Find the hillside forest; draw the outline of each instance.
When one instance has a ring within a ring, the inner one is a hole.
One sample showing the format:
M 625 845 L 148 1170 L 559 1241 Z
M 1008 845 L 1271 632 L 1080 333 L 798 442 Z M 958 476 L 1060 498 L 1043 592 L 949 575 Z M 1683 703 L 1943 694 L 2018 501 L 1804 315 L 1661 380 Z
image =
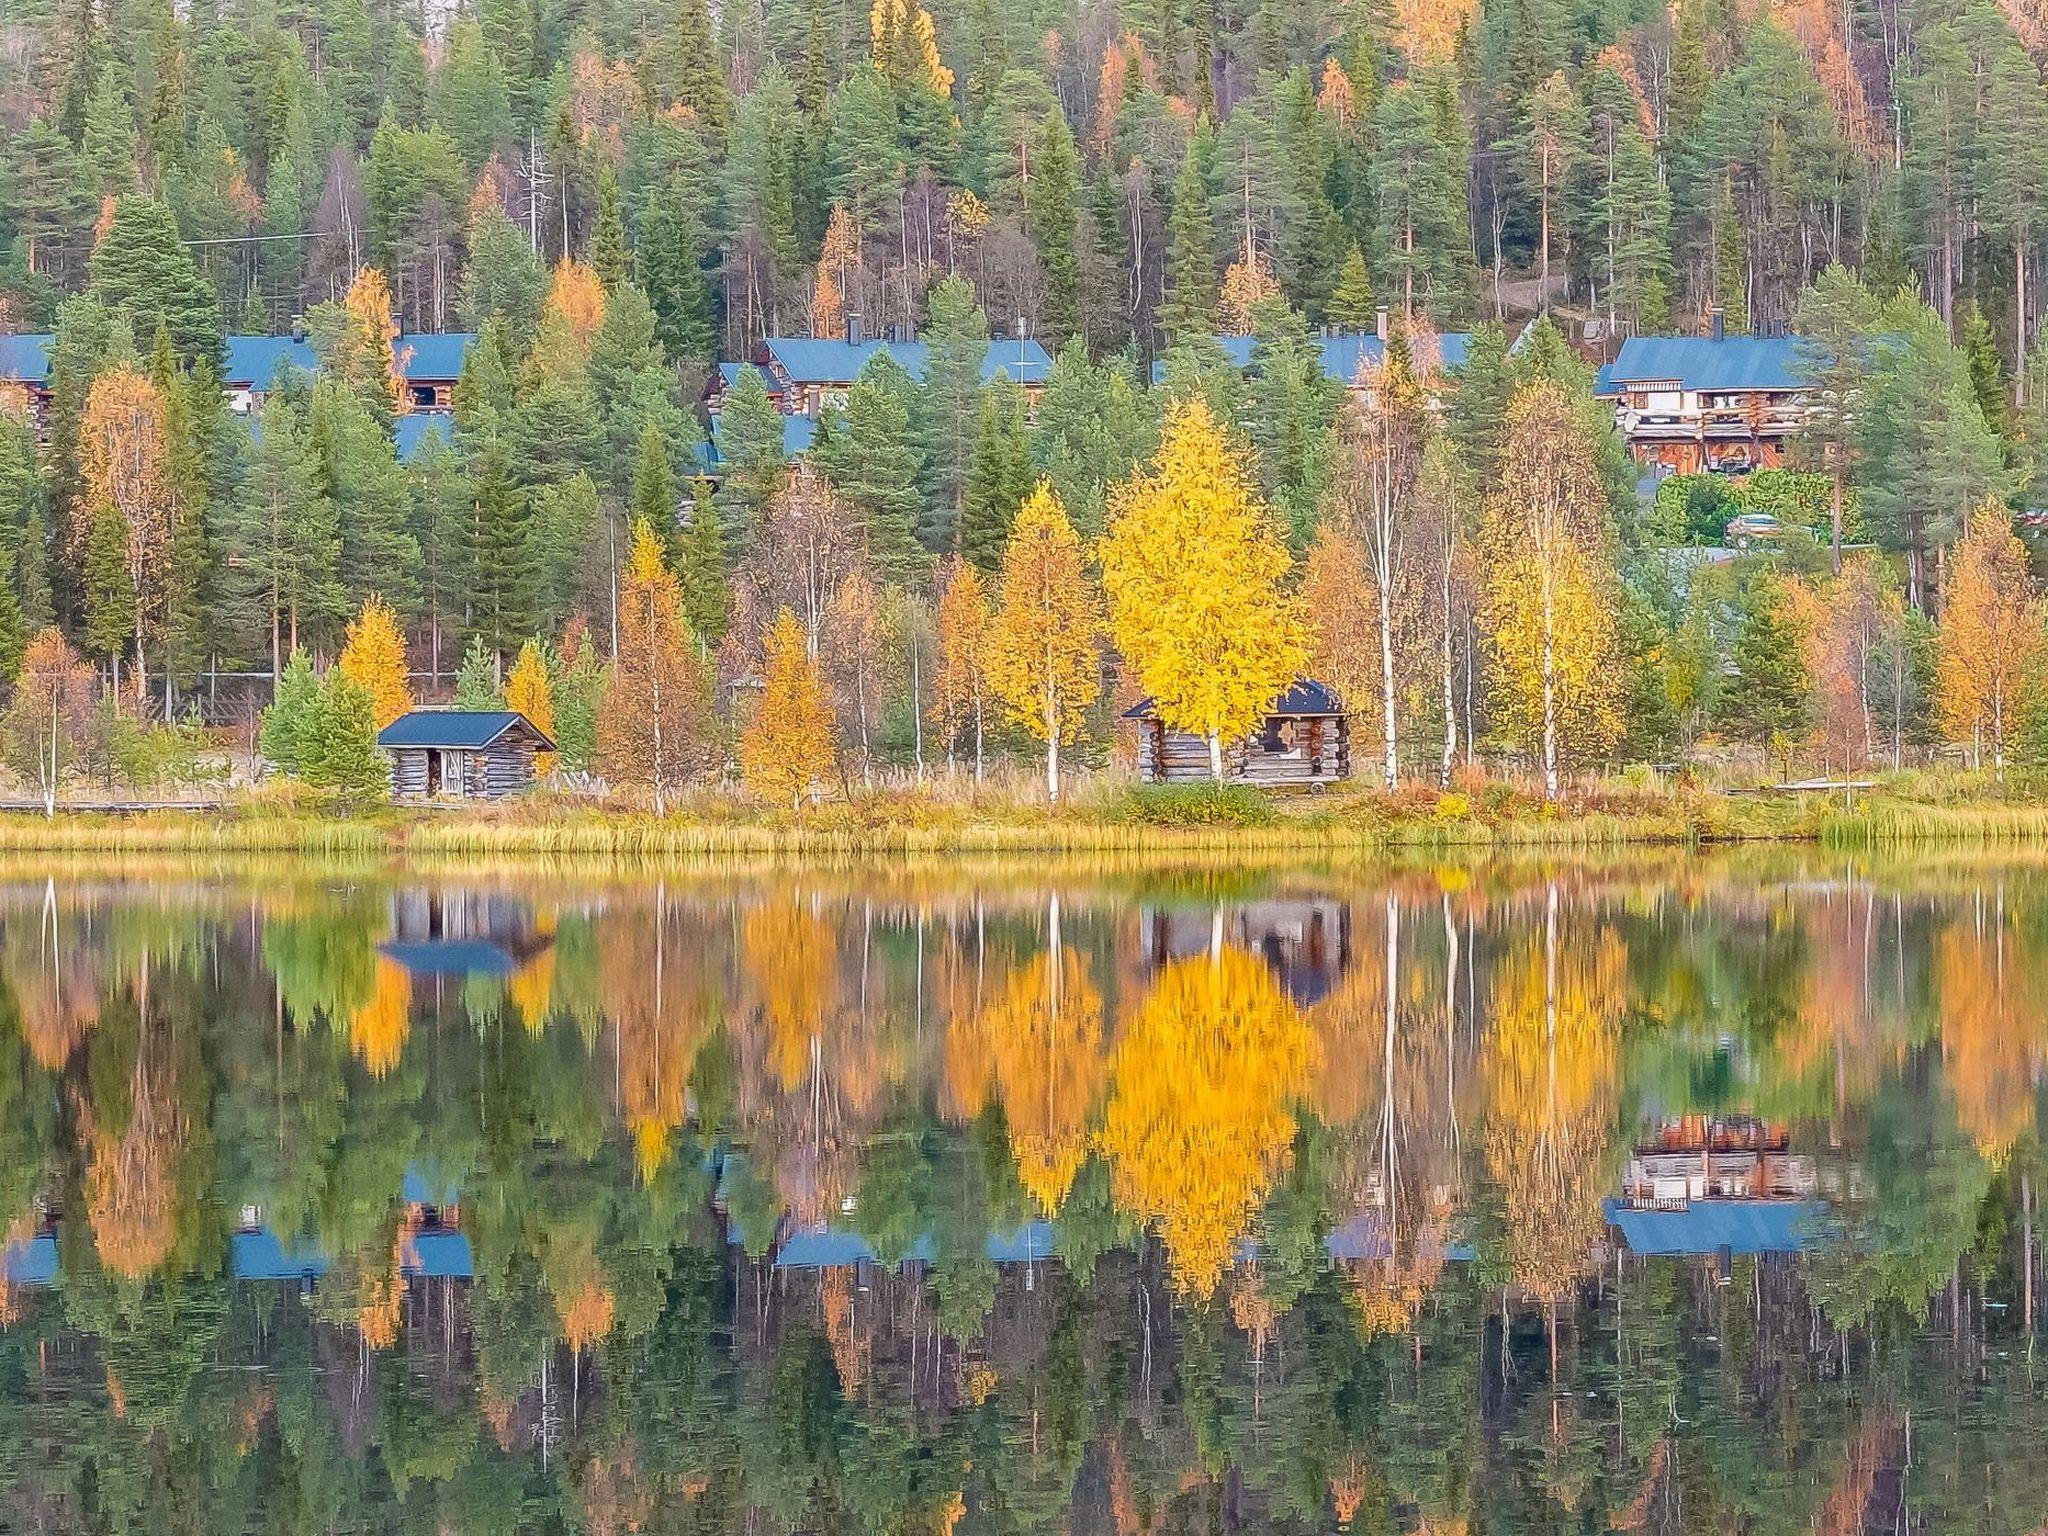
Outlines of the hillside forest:
M 1376 777 L 1519 764 L 1555 792 L 1573 772 L 1730 747 L 1842 767 L 1950 754 L 1994 772 L 2037 753 L 2029 687 L 2048 647 L 2023 529 L 2048 437 L 2032 261 L 2048 223 L 2048 21 L 2026 5 L 1402 0 L 1402 4 L 877 2 L 410 4 L 11 0 L 0 23 L 0 330 L 51 333 L 47 404 L 0 413 L 0 668 L 75 756 L 147 778 L 197 733 L 283 709 L 266 755 L 336 784 L 375 772 L 360 733 L 416 699 L 522 700 L 548 714 L 568 765 L 664 795 L 724 763 L 773 801 L 892 770 L 1028 754 L 1057 793 L 1061 754 L 1099 760 L 1119 709 L 1148 694 L 1178 728 L 1227 742 L 1297 673 L 1327 677 L 1354 706 L 1361 764 Z M 1644 487 L 1591 387 L 1595 358 L 1620 334 L 1702 330 L 1712 314 L 1732 333 L 1797 331 L 1814 404 L 1785 469 Z M 749 361 L 765 337 L 855 332 L 922 341 L 921 372 L 878 356 L 792 460 L 786 422 Z M 399 455 L 396 333 L 475 331 L 446 431 Z M 225 336 L 305 329 L 322 361 L 242 415 L 220 395 Z M 1814 536 L 1726 563 L 1694 558 L 1738 511 L 1765 511 Z M 1388 333 L 1387 354 L 1351 381 L 1326 377 L 1315 345 L 1325 329 Z M 986 366 L 992 344 L 1035 337 L 1055 361 L 1030 394 Z M 15 729 L 17 767 L 53 760 Z

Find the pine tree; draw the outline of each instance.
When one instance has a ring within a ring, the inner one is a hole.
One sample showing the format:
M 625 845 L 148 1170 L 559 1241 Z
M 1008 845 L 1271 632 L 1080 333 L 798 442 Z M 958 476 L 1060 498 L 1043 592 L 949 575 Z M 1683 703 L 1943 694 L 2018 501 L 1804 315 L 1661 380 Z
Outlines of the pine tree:
M 587 263 L 595 272 L 607 291 L 615 290 L 627 275 L 627 255 L 625 233 L 621 216 L 619 187 L 615 173 L 607 165 L 601 168 L 597 185 L 597 207 L 586 253 Z
M 972 287 L 956 273 L 936 283 L 929 293 L 930 324 L 926 336 L 926 358 L 920 416 L 929 500 L 927 523 L 918 531 L 926 549 L 950 548 L 955 536 L 969 458 L 978 425 L 980 392 L 990 336 L 987 318 L 977 304 Z
M 1325 313 L 1332 324 L 1349 331 L 1366 331 L 1375 327 L 1377 315 L 1376 303 L 1362 249 L 1354 245 L 1345 260 L 1338 277 L 1337 284 L 1325 308 Z
M 914 387 L 907 373 L 887 352 L 872 358 L 848 394 L 844 411 L 814 445 L 811 460 L 862 519 L 869 557 L 878 573 L 889 581 L 915 581 L 929 569 L 930 557 L 916 538 L 923 501 L 918 488 L 923 465 L 911 437 L 909 400 Z
M 1167 288 L 1157 316 L 1160 329 L 1169 341 L 1211 334 L 1215 328 L 1217 261 L 1209 194 L 1199 157 L 1201 137 L 1191 138 L 1174 184 L 1167 234 Z
M 129 648 L 135 629 L 136 595 L 127 564 L 128 528 L 117 507 L 109 500 L 99 502 L 90 522 L 84 557 L 83 588 L 85 621 L 82 639 L 88 653 L 116 665 Z
M 508 655 L 531 629 L 531 592 L 527 558 L 527 499 L 511 482 L 502 448 L 494 442 L 486 445 L 472 466 L 474 485 L 470 546 L 473 559 L 468 607 L 470 631 L 496 656 Z
M 1047 116 L 1036 145 L 1034 172 L 1026 191 L 1024 224 L 1037 250 L 1045 284 L 1040 316 L 1043 331 L 1060 343 L 1080 330 L 1079 274 L 1075 238 L 1080 165 L 1074 139 L 1063 114 L 1056 111 Z
M 726 633 L 729 598 L 726 558 L 718 512 L 709 481 L 700 477 L 692 482 L 692 500 L 688 517 L 672 550 L 671 559 L 679 581 L 685 617 L 693 633 L 707 644 L 716 644 Z
M 320 705 L 321 685 L 304 650 L 294 649 L 277 677 L 273 701 L 261 714 L 260 752 L 279 773 L 294 777 L 301 776 L 309 745 L 309 734 Z
M 1026 434 L 1025 403 L 1021 389 L 1005 381 L 985 392 L 975 446 L 969 464 L 960 524 L 959 553 L 983 572 L 993 572 L 1000 566 L 1016 513 L 1037 478 Z

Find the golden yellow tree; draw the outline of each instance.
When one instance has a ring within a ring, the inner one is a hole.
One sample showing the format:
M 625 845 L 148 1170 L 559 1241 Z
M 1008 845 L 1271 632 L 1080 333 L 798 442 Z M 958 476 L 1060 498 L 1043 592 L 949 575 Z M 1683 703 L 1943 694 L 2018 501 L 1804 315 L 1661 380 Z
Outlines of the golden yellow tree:
M 607 298 L 603 282 L 593 267 L 565 256 L 554 268 L 528 365 L 541 377 L 560 380 L 578 377 L 588 364 L 592 342 L 605 317 Z
M 1936 668 L 1936 714 L 1945 736 L 1967 752 L 1979 768 L 1987 752 L 2002 783 L 2008 742 L 2019 721 L 2020 704 L 2040 675 L 2047 639 L 2048 610 L 2029 571 L 2026 550 L 2014 531 L 2008 511 L 1996 501 L 1988 501 L 1974 511 L 1964 535 L 1954 548 L 1941 619 Z
M 506 684 L 506 703 L 508 708 L 522 714 L 542 733 L 552 739 L 555 731 L 550 673 L 540 642 L 530 637 L 523 645 Z M 537 771 L 544 775 L 553 770 L 555 753 L 542 753 L 537 756 Z
M 1298 598 L 1285 587 L 1290 561 L 1270 511 L 1251 491 L 1240 454 L 1233 448 L 1199 396 L 1170 406 L 1154 466 L 1117 488 L 1111 499 L 1111 525 L 1100 550 L 1114 642 L 1166 725 L 1208 739 L 1213 776 L 1224 777 L 1223 743 L 1244 736 L 1261 722 L 1266 706 L 1299 676 L 1307 658 L 1306 628 Z
M 836 759 L 831 718 L 819 673 L 806 647 L 803 632 L 791 610 L 784 607 L 766 636 L 762 696 L 754 718 L 742 735 L 738 749 L 743 780 L 750 791 L 765 802 L 789 804 L 793 810 L 833 771 Z
M 1611 744 L 1621 729 L 1616 624 L 1618 597 L 1605 526 L 1606 492 L 1594 442 L 1578 404 L 1561 385 L 1541 379 L 1518 390 L 1509 408 L 1501 481 L 1486 506 L 1488 572 L 1482 612 L 1492 644 L 1491 669 L 1496 725 L 1503 735 L 1530 748 L 1542 766 L 1547 799 L 1558 796 L 1563 758 L 1596 754 Z
M 702 763 L 709 706 L 708 680 L 684 614 L 679 584 L 665 564 L 661 540 L 643 518 L 634 524 L 630 556 L 619 596 L 619 650 L 605 692 L 597 736 L 598 758 L 607 776 L 615 782 L 645 786 L 651 791 L 656 815 L 664 814 L 668 800 Z
M 843 203 L 834 203 L 819 258 L 810 314 L 811 335 L 818 338 L 832 338 L 841 334 L 845 323 L 845 299 L 851 271 L 859 262 L 859 234 L 851 215 Z
M 871 39 L 874 63 L 898 88 L 919 81 L 941 99 L 949 97 L 955 76 L 942 60 L 932 16 L 918 0 L 873 0 L 870 16 Z
M 414 707 L 405 642 L 394 611 L 378 594 L 367 596 L 357 617 L 348 626 L 345 644 L 337 663 L 342 675 L 362 687 L 372 698 L 375 724 L 380 731 Z
M 1125 1028 L 1111 1069 L 1112 1091 L 1100 1136 L 1118 1205 L 1160 1229 L 1176 1284 L 1198 1297 L 1212 1293 L 1268 1190 L 1287 1162 L 1296 1128 L 1292 1105 L 1305 1088 L 1315 1060 L 1315 1038 L 1264 962 L 1240 950 L 1223 948 L 1168 964 Z
M 409 359 L 399 356 L 394 349 L 400 330 L 394 316 L 391 289 L 382 269 L 366 266 L 356 273 L 342 302 L 342 326 L 328 368 L 354 390 L 375 391 L 387 397 L 394 412 L 402 413 L 409 408 L 410 398 L 403 371 Z
M 943 567 L 935 618 L 937 665 L 933 683 L 932 724 L 945 741 L 949 765 L 954 761 L 963 731 L 972 728 L 974 775 L 978 783 L 984 772 L 985 719 L 989 688 L 986 652 L 992 617 L 986 589 L 978 568 L 956 555 Z
M 1000 601 L 988 627 L 985 659 L 989 689 L 1011 719 L 1045 744 L 1048 797 L 1056 802 L 1060 792 L 1060 747 L 1077 735 L 1101 685 L 1097 638 L 1101 629 L 1099 605 L 1087 577 L 1081 544 L 1055 491 L 1041 480 L 1019 509 L 1003 556 Z

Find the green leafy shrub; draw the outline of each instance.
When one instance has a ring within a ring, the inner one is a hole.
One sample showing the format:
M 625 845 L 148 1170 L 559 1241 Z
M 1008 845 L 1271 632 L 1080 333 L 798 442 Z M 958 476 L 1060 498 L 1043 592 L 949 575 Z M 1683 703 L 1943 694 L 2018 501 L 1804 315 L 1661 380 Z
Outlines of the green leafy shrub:
M 1121 823 L 1165 827 L 1261 827 L 1273 824 L 1277 818 L 1271 799 L 1261 791 L 1242 785 L 1192 783 L 1135 786 L 1127 790 L 1110 808 L 1110 819 Z

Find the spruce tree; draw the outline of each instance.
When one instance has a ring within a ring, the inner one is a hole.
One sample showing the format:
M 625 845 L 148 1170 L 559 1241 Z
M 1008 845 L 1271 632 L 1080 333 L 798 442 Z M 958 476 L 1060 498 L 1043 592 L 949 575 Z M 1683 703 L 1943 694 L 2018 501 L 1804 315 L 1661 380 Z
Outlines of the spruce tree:
M 262 711 L 259 751 L 280 773 L 296 777 L 302 772 L 314 719 L 320 707 L 321 685 L 304 650 L 294 648 L 275 681 L 272 703 Z
M 639 223 L 639 239 L 636 249 L 638 275 L 657 316 L 657 333 L 667 354 L 678 361 L 688 360 L 706 368 L 716 349 L 716 330 L 709 285 L 702 267 L 701 234 L 686 190 L 674 182 L 655 196 Z
M 717 496 L 724 531 L 732 549 L 742 550 L 750 544 L 768 500 L 778 486 L 787 464 L 783 417 L 769 396 L 758 369 L 743 366 L 734 386 L 726 394 L 715 440 L 725 468 Z
M 1041 327 L 1057 346 L 1080 330 L 1079 268 L 1074 239 L 1080 168 L 1075 142 L 1062 113 L 1055 111 L 1047 116 L 1035 147 L 1033 174 L 1026 189 L 1025 226 L 1036 248 L 1044 278 Z
M 1160 329 L 1168 342 L 1214 333 L 1217 290 L 1217 262 L 1208 188 L 1198 156 L 1199 139 L 1191 139 L 1174 184 L 1167 230 L 1166 291 L 1157 316 Z
M 991 388 L 983 398 L 976 441 L 970 462 L 960 528 L 959 553 L 986 573 L 999 569 L 1017 509 L 1034 484 L 1036 473 L 1026 434 L 1025 401 L 1021 389 L 1005 381 Z
M 117 662 L 131 647 L 135 630 L 135 594 L 127 563 L 128 534 L 126 521 L 112 501 L 103 501 L 94 509 L 84 555 L 83 582 L 84 614 L 83 644 L 86 651 L 103 661 Z
M 690 512 L 671 549 L 670 560 L 678 578 L 685 617 L 693 634 L 705 645 L 716 644 L 726 631 L 729 606 L 726 557 L 718 513 L 709 479 L 700 477 L 693 481 Z
M 982 378 L 989 347 L 989 324 L 966 280 L 955 273 L 935 284 L 928 297 L 930 322 L 926 335 L 926 359 L 918 419 L 929 503 L 920 538 L 927 548 L 935 551 L 952 546 L 968 460 L 977 429 Z
M 488 442 L 472 462 L 473 506 L 468 628 L 496 655 L 510 654 L 531 631 L 530 578 L 527 566 L 527 503 L 525 495 L 512 483 L 502 446 Z
M 929 555 L 917 539 L 923 501 L 919 491 L 921 461 L 911 434 L 909 401 L 914 387 L 906 371 L 886 352 L 878 352 L 854 383 L 843 411 L 813 447 L 811 460 L 863 519 L 870 558 L 877 572 L 887 580 L 910 582 L 929 570 Z
M 1354 243 L 1339 273 L 1336 286 L 1325 307 L 1325 314 L 1331 323 L 1347 330 L 1363 331 L 1371 329 L 1376 325 L 1377 310 L 1369 273 L 1361 249 Z
M 469 710 L 495 710 L 503 707 L 500 657 L 480 633 L 470 638 L 457 673 L 453 701 L 455 708 Z
M 664 438 L 651 424 L 641 435 L 637 449 L 630 501 L 630 522 L 643 520 L 666 541 L 671 540 L 678 525 L 678 499 L 675 475 Z
M 608 164 L 600 169 L 597 187 L 597 203 L 586 258 L 608 291 L 614 290 L 627 277 L 627 255 L 625 234 L 620 209 L 620 196 L 617 177 Z
M 1992 326 L 1975 300 L 1967 306 L 1963 319 L 1961 342 L 1971 391 L 1988 424 L 1996 431 L 2003 433 L 2007 430 L 2011 413 L 2010 395 Z
M 389 786 L 389 761 L 376 745 L 375 700 L 369 690 L 334 668 L 329 671 L 322 683 L 317 708 L 312 712 L 303 743 L 300 774 L 309 785 L 352 798 L 382 791 Z
M 181 360 L 206 359 L 218 373 L 223 363 L 223 327 L 218 300 L 183 245 L 169 208 L 158 199 L 125 195 L 114 202 L 111 220 L 92 254 L 90 292 L 112 314 L 127 317 L 133 335 L 151 338 L 160 324 L 167 328 Z

